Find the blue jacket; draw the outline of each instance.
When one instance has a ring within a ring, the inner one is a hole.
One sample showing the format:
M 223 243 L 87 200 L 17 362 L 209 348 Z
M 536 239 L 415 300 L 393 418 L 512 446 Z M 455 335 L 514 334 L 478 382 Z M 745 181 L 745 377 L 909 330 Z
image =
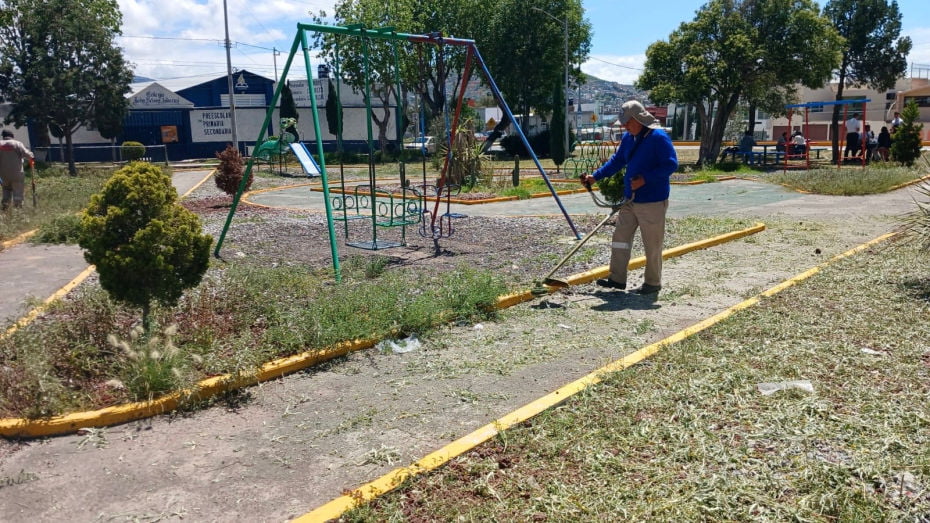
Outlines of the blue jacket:
M 591 174 L 598 180 L 614 175 L 625 167 L 624 182 L 624 193 L 627 198 L 639 203 L 659 202 L 669 198 L 670 188 L 670 176 L 677 170 L 678 162 L 676 153 L 668 135 L 662 129 L 654 129 L 646 136 L 631 159 L 630 154 L 635 142 L 634 136 L 627 132 L 622 136 L 619 147 L 608 161 Z M 635 192 L 635 199 L 630 183 L 634 176 L 642 176 L 646 184 Z

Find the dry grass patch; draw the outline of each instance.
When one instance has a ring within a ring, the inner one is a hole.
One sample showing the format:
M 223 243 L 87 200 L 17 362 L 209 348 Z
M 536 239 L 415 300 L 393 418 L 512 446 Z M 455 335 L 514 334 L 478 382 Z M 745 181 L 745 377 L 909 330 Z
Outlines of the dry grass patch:
M 647 362 L 623 372 L 428 475 L 410 480 L 403 488 L 345 516 L 348 521 L 419 520 L 506 521 L 549 520 L 694 520 L 923 521 L 930 517 L 930 309 L 930 276 L 925 259 L 908 247 L 863 253 L 829 268 L 809 280 L 682 343 L 669 348 Z M 788 389 L 766 396 L 758 390 L 759 383 L 810 380 L 814 393 Z

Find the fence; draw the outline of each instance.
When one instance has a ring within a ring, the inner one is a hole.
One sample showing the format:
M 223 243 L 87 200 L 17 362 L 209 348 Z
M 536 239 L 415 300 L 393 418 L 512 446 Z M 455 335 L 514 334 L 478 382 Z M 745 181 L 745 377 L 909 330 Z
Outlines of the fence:
M 101 146 L 73 145 L 74 161 L 79 163 L 98 162 L 124 163 L 126 161 L 122 156 L 122 149 L 120 145 Z M 37 160 L 50 163 L 67 162 L 67 148 L 64 144 L 55 146 L 33 148 Z M 154 163 L 161 163 L 168 164 L 168 153 L 165 145 L 147 145 L 142 160 Z

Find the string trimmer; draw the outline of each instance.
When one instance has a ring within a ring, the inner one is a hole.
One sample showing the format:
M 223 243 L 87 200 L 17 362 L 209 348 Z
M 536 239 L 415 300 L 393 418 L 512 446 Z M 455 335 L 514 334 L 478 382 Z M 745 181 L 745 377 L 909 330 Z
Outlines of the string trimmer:
M 531 293 L 536 296 L 541 296 L 549 293 L 553 290 L 567 287 L 571 284 L 564 280 L 553 278 L 554 273 L 560 269 L 582 246 L 629 201 L 625 198 L 616 203 L 610 203 L 600 198 L 592 189 L 590 185 L 585 185 L 595 204 L 599 207 L 611 209 L 611 212 L 602 220 L 561 259 L 541 281 L 535 281 Z

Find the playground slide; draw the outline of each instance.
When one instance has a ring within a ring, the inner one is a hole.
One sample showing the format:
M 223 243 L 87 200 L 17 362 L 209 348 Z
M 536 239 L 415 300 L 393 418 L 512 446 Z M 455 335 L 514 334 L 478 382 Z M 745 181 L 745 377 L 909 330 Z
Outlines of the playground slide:
M 289 146 L 301 165 L 305 173 L 308 177 L 321 176 L 321 170 L 309 152 L 304 143 L 300 142 L 294 142 L 289 144 Z

